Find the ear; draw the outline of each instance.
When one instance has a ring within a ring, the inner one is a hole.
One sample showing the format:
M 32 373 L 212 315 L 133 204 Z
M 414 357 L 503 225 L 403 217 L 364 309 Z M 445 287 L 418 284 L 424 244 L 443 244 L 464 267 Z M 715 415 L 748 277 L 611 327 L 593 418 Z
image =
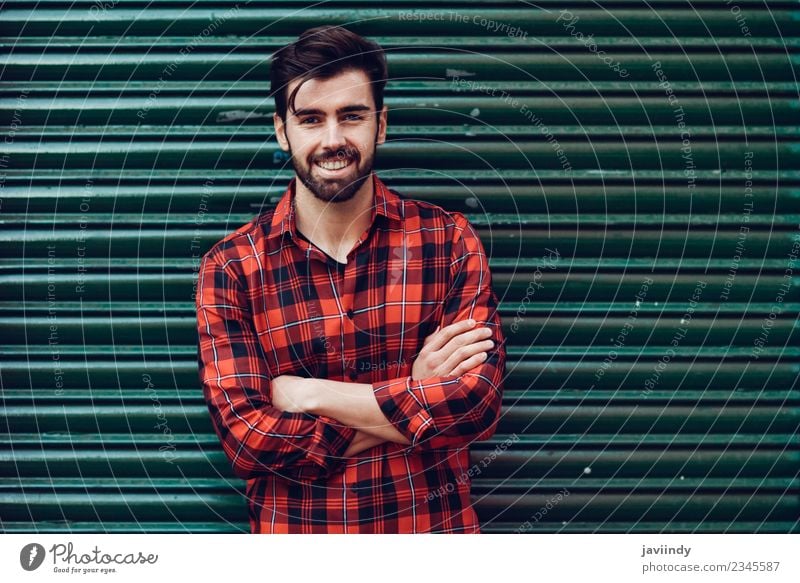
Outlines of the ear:
M 381 111 L 379 112 L 377 122 L 378 120 L 378 129 L 377 133 L 376 144 L 382 144 L 385 142 L 387 129 L 388 117 L 388 108 L 384 105 Z
M 275 134 L 280 146 L 282 150 L 288 152 L 290 148 L 285 133 L 286 126 L 284 121 L 277 113 L 273 113 L 273 121 L 275 130 Z

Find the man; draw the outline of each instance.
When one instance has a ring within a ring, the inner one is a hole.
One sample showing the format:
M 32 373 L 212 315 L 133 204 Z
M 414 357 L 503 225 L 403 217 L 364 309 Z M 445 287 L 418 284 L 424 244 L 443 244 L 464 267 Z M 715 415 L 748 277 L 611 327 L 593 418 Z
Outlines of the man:
M 484 247 L 465 217 L 428 203 L 399 197 L 372 172 L 376 147 L 385 141 L 388 109 L 382 104 L 387 68 L 382 50 L 374 43 L 337 26 L 310 29 L 272 58 L 270 90 L 276 101 L 275 130 L 281 148 L 290 153 L 296 175 L 277 205 L 221 240 L 202 258 L 197 295 L 200 378 L 214 427 L 237 476 L 247 480 L 251 530 L 256 533 L 477 533 L 480 526 L 469 499 L 470 480 L 469 443 L 489 438 L 495 431 L 501 403 L 506 352 Z

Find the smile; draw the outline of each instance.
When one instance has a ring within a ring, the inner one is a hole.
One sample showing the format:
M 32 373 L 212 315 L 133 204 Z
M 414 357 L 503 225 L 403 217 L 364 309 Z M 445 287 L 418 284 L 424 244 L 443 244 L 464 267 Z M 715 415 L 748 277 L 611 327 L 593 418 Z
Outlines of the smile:
M 344 160 L 338 160 L 324 161 L 315 163 L 316 166 L 328 172 L 338 172 L 352 165 L 353 161 L 352 159 L 348 159 Z

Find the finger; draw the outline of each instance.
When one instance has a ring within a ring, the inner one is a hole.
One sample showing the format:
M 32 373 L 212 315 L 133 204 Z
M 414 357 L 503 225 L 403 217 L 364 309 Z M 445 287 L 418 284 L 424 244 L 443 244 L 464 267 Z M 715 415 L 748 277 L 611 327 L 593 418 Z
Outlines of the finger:
M 435 334 L 430 343 L 430 349 L 436 351 L 440 349 L 456 336 L 471 329 L 477 324 L 473 319 L 467 319 L 455 323 L 445 327 Z
M 487 352 L 481 352 L 472 356 L 457 366 L 449 375 L 459 376 L 467 372 L 473 368 L 479 365 L 487 359 Z
M 471 343 L 453 350 L 449 357 L 445 361 L 445 370 L 453 370 L 463 362 L 482 352 L 493 349 L 494 343 L 492 340 L 485 340 L 481 342 Z
M 493 330 L 485 326 L 481 326 L 462 333 L 453 338 L 437 351 L 437 355 L 442 361 L 446 361 L 452 354 L 458 350 L 471 345 L 479 343 L 482 341 L 492 338 L 493 334 Z M 459 363 L 457 361 L 452 364 L 454 366 Z

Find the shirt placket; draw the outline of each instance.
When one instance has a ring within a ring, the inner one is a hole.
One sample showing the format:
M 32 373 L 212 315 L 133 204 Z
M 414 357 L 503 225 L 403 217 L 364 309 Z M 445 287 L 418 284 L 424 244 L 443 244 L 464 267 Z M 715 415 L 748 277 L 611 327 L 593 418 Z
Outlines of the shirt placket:
M 346 374 L 351 381 L 356 381 L 359 377 L 357 348 L 356 343 L 357 315 L 355 311 L 359 308 L 355 301 L 355 287 L 359 277 L 368 277 L 368 273 L 359 273 L 358 256 L 362 253 L 369 253 L 369 238 L 372 228 L 368 227 L 358 240 L 348 255 L 348 261 L 343 267 L 340 289 L 342 294 L 343 321 L 346 362 Z M 366 266 L 369 262 L 363 262 Z
M 358 274 L 358 253 L 369 253 L 367 241 L 372 230 L 369 226 L 354 245 L 347 257 L 347 263 L 343 264 L 326 255 L 321 249 L 300 237 L 295 240 L 301 249 L 305 252 L 307 260 L 313 259 L 320 267 L 325 266 L 334 285 L 332 290 L 335 295 L 336 304 L 340 310 L 341 334 L 342 375 L 345 380 L 356 381 L 359 377 L 359 365 L 355 335 L 356 331 L 355 296 L 355 285 L 358 277 L 366 277 L 368 273 Z M 335 333 L 328 336 L 336 337 Z
M 358 377 L 355 337 L 354 293 L 355 287 L 357 264 L 354 253 L 348 260 L 347 264 L 340 268 L 340 272 L 342 275 L 340 282 L 341 298 L 343 314 L 342 320 L 343 324 L 344 351 L 345 355 L 346 373 L 349 379 L 354 382 Z

